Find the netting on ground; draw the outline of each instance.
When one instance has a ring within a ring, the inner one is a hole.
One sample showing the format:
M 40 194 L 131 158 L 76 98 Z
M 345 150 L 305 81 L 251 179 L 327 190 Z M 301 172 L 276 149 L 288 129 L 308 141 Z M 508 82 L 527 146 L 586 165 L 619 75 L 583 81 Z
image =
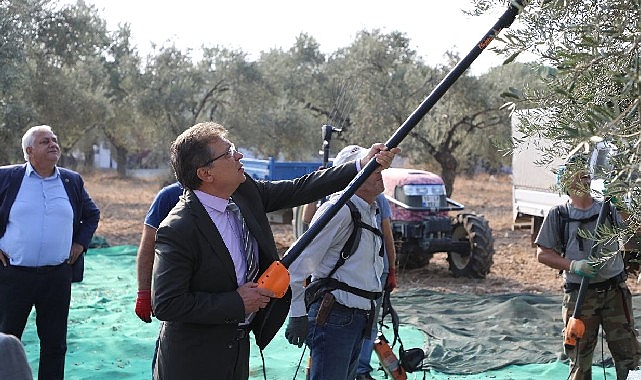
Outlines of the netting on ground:
M 428 354 L 424 362 L 427 369 L 426 379 L 563 379 L 567 377 L 568 365 L 560 360 L 562 349 L 560 306 L 561 295 L 542 296 L 526 294 L 491 295 L 485 296 L 437 293 L 420 289 L 392 293 L 392 303 L 399 315 L 401 323 L 400 335 L 406 349 L 422 346 Z M 66 366 L 66 379 L 151 379 L 151 362 L 159 325 L 157 320 L 149 324 L 141 322 L 133 311 L 137 289 L 135 267 L 136 246 L 119 246 L 106 248 L 92 249 L 87 253 L 84 282 L 72 286 L 72 305 L 69 316 L 68 347 Z M 304 349 L 287 344 L 283 328 L 264 351 L 267 379 L 293 379 Z M 32 312 L 23 339 L 28 358 L 35 375 L 37 375 L 39 346 L 35 328 L 35 312 Z M 257 348 L 252 342 L 251 379 L 263 379 L 261 358 Z M 634 309 L 637 327 L 639 323 L 641 298 L 634 296 Z M 305 379 L 306 351 L 296 378 Z M 603 379 L 603 369 L 594 368 L 593 379 Z M 614 369 L 607 368 L 607 379 L 615 379 Z M 410 379 L 423 379 L 423 372 L 408 375 Z M 599 343 L 594 361 L 600 361 L 602 357 Z M 383 372 L 377 371 L 372 375 L 379 380 L 385 378 Z M 390 329 L 383 332 L 389 339 L 393 335 Z M 610 358 L 606 348 L 603 358 Z M 372 365 L 379 363 L 374 357 Z M 398 344 L 393 350 L 398 353 Z

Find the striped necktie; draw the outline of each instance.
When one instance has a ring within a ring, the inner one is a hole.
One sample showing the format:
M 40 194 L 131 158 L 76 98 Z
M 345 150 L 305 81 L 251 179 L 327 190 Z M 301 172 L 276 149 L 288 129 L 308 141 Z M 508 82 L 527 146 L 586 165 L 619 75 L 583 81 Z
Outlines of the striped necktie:
M 254 282 L 258 273 L 258 266 L 257 259 L 254 253 L 255 239 L 251 235 L 244 218 L 241 213 L 237 205 L 230 199 L 227 209 L 235 217 L 238 222 L 237 225 L 241 226 L 242 246 L 245 254 L 246 264 L 246 276 L 245 280 L 248 282 Z

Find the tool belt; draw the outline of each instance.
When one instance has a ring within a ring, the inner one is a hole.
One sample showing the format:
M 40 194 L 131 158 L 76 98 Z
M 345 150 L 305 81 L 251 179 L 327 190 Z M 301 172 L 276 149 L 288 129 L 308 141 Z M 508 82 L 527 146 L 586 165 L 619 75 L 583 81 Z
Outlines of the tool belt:
M 312 281 L 306 288 L 305 293 L 305 305 L 308 312 L 311 304 L 323 298 L 328 292 L 331 296 L 331 291 L 337 289 L 345 291 L 370 300 L 370 311 L 348 307 L 336 302 L 332 302 L 324 307 L 325 302 L 322 302 L 318 314 L 323 316 L 321 319 L 323 325 L 325 319 L 332 308 L 336 310 L 341 310 L 345 309 L 351 311 L 365 313 L 367 321 L 363 333 L 363 338 L 369 335 L 374 325 L 375 307 L 375 300 L 381 297 L 382 292 L 373 292 L 367 291 L 350 286 L 345 283 L 341 282 L 334 278 L 325 278 Z
M 627 275 L 625 272 L 621 272 L 621 273 L 605 281 L 600 282 L 596 283 L 592 283 L 588 284 L 588 289 L 599 291 L 605 291 L 619 288 L 619 283 L 627 281 Z M 565 283 L 564 287 L 566 291 L 570 291 L 579 290 L 581 284 L 577 283 Z
M 325 293 L 337 289 L 345 291 L 370 300 L 375 300 L 381 297 L 382 292 L 373 292 L 367 291 L 350 286 L 345 283 L 341 282 L 334 278 L 323 278 L 311 282 L 306 288 L 304 297 L 305 301 L 306 309 L 309 310 L 310 305 L 316 301 L 322 298 Z

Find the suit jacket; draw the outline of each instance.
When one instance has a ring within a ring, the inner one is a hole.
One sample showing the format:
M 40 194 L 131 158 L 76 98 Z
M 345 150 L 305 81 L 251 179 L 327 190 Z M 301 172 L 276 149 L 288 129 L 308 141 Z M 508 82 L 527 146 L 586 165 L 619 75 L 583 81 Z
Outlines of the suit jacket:
M 156 377 L 166 379 L 190 379 L 213 378 L 229 378 L 234 369 L 238 326 L 245 318 L 244 306 L 239 294 L 234 264 L 221 236 L 201 203 L 192 191 L 187 190 L 157 230 L 152 292 L 155 317 L 163 321 L 159 338 L 158 354 L 154 371 Z M 266 213 L 280 209 L 297 206 L 315 201 L 330 193 L 342 190 L 357 173 L 355 163 L 347 164 L 313 173 L 291 181 L 256 181 L 248 177 L 231 196 L 240 209 L 251 232 L 258 244 L 260 275 L 279 257 Z M 267 307 L 257 313 L 251 324 L 257 343 L 261 350 L 268 344 L 282 325 L 287 315 L 291 298 L 291 289 L 284 298 L 272 300 Z
M 61 179 L 73 210 L 73 234 L 72 241 L 82 245 L 85 252 L 99 223 L 100 211 L 85 190 L 82 178 L 77 172 L 64 168 L 58 167 Z M 26 170 L 26 164 L 0 166 L 0 238 L 5 234 L 11 208 L 16 198 Z M 84 264 L 84 255 L 81 255 L 73 266 L 73 282 L 79 282 L 83 280 Z

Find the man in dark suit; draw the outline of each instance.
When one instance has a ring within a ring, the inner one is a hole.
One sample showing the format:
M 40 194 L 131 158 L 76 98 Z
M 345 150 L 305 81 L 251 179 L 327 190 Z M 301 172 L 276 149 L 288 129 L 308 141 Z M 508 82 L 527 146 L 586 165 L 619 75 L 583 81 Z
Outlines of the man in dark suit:
M 56 166 L 60 156 L 60 149 L 55 135 L 49 126 L 37 126 L 29 129 L 22 138 L 22 146 L 26 164 L 0 167 L 0 282 L 0 331 L 21 338 L 31 309 L 35 306 L 37 315 L 36 322 L 40 344 L 39 379 L 63 379 L 66 348 L 67 321 L 70 304 L 72 280 L 82 281 L 82 260 L 98 224 L 100 212 L 84 188 L 84 183 L 79 173 Z
M 257 181 L 245 176 L 241 160 L 243 156 L 226 138 L 226 130 L 218 124 L 209 122 L 196 125 L 183 132 L 171 146 L 171 162 L 178 180 L 186 190 L 176 206 L 161 224 L 156 234 L 156 256 L 153 267 L 152 300 L 155 316 L 162 321 L 154 370 L 154 379 L 247 379 L 249 375 L 249 330 L 253 331 L 260 350 L 265 347 L 282 325 L 288 313 L 291 291 L 276 300 L 272 291 L 258 287 L 255 281 L 273 262 L 279 259 L 266 213 L 307 203 L 344 188 L 364 164 L 374 157 L 381 166 L 388 167 L 399 148 L 387 150 L 383 144 L 375 144 L 366 157 L 356 164 L 352 163 L 316 172 L 291 181 Z M 236 213 L 236 206 L 240 210 L 241 218 Z M 257 271 L 252 270 L 256 261 Z

